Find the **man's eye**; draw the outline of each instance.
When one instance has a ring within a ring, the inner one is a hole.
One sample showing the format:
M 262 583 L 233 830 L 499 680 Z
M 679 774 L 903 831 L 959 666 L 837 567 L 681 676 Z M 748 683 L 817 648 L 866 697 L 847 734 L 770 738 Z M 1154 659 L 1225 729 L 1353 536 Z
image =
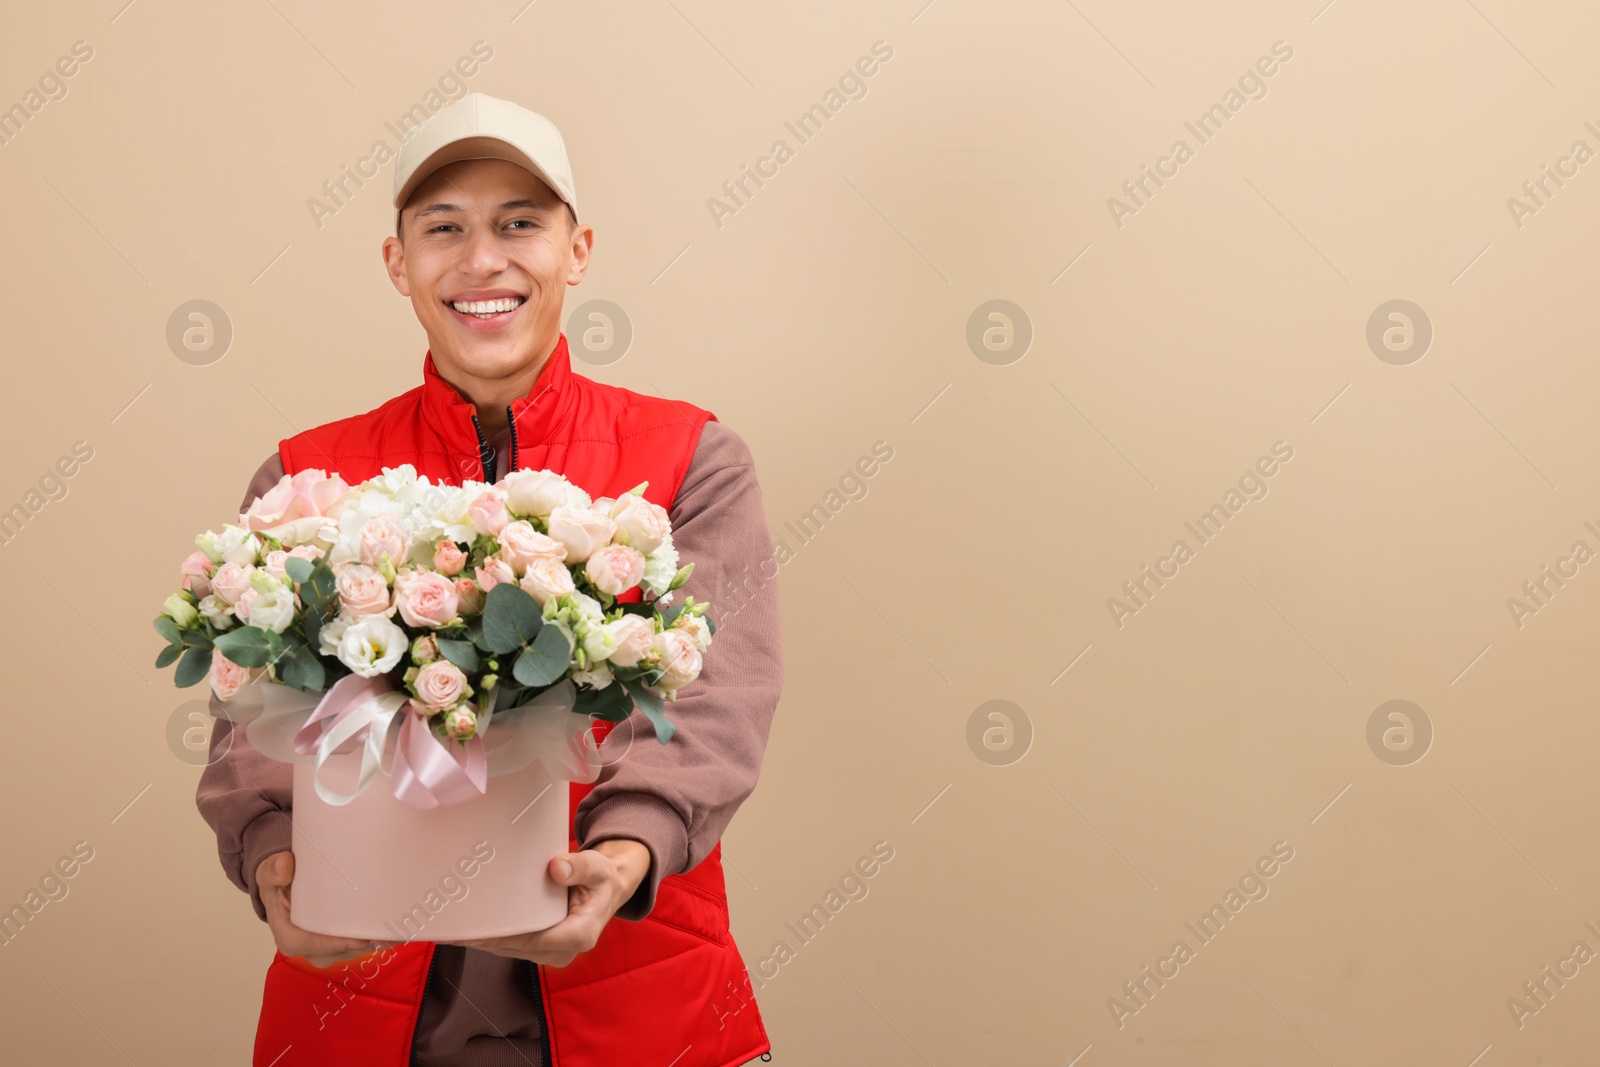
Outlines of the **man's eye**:
M 507 225 L 514 226 L 521 224 L 531 227 L 537 226 L 533 220 L 525 219 L 517 219 L 519 220 L 514 220 Z
M 455 224 L 441 224 L 430 229 L 428 232 L 431 233 L 437 232 L 443 229 L 451 228 Z

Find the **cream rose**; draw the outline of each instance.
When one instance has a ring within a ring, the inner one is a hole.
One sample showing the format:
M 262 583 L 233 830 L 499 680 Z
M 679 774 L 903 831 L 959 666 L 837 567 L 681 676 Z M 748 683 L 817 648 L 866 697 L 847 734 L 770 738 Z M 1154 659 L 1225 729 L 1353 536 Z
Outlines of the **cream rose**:
M 520 586 L 542 606 L 552 596 L 558 598 L 574 591 L 575 587 L 569 570 L 565 564 L 558 559 L 548 556 L 538 556 L 533 559 L 520 580 Z
M 621 618 L 606 624 L 605 628 L 615 637 L 615 647 L 608 659 L 612 663 L 619 666 L 633 666 L 651 650 L 654 634 L 653 624 L 644 617 L 633 614 L 625 614 Z
M 566 561 L 570 563 L 584 562 L 596 551 L 610 542 L 616 531 L 616 523 L 607 516 L 583 507 L 560 505 L 552 510 L 548 523 L 550 536 L 564 545 L 567 550 Z
M 701 616 L 687 611 L 682 611 L 674 621 L 673 628 L 682 631 L 690 636 L 698 650 L 705 651 L 711 642 L 712 637 L 709 626 Z
M 559 561 L 566 557 L 567 550 L 564 544 L 536 530 L 532 524 L 525 520 L 516 520 L 506 524 L 497 535 L 500 551 L 498 555 L 510 565 L 517 577 L 521 577 L 535 558 L 550 557 Z
M 249 625 L 281 634 L 294 622 L 296 610 L 296 595 L 286 587 L 279 585 L 274 589 L 256 596 L 247 606 Z
M 410 536 L 402 524 L 393 515 L 381 514 L 367 521 L 361 528 L 358 535 L 358 558 L 360 562 L 376 568 L 386 555 L 393 566 L 398 567 L 405 562 L 410 547 Z
M 618 499 L 609 511 L 620 532 L 628 535 L 628 543 L 645 555 L 656 551 L 670 531 L 669 513 L 666 509 L 638 495 L 628 493 Z
M 460 597 L 451 579 L 435 572 L 407 570 L 397 574 L 395 588 L 395 602 L 402 620 L 410 626 L 436 628 L 448 625 L 458 617 Z
M 669 629 L 653 635 L 652 649 L 658 664 L 664 671 L 662 676 L 654 686 L 664 692 L 674 692 L 696 679 L 702 669 L 702 658 L 691 637 L 680 630 Z
M 223 564 L 216 570 L 211 579 L 211 591 L 231 606 L 236 604 L 245 591 L 251 587 L 250 576 L 255 568 L 249 564 L 244 565 L 229 562 Z
M 543 517 L 549 515 L 556 507 L 570 502 L 569 484 L 565 478 L 548 470 L 520 470 L 508 474 L 502 482 L 508 496 L 507 505 L 518 515 Z
M 601 547 L 592 554 L 585 565 L 585 574 L 598 589 L 612 596 L 617 596 L 639 584 L 644 573 L 646 562 L 645 556 L 637 549 L 628 545 L 614 544 Z
M 339 568 L 335 582 L 340 604 L 345 613 L 356 618 L 368 616 L 391 616 L 394 610 L 390 589 L 382 574 L 372 567 L 363 563 L 348 563 Z

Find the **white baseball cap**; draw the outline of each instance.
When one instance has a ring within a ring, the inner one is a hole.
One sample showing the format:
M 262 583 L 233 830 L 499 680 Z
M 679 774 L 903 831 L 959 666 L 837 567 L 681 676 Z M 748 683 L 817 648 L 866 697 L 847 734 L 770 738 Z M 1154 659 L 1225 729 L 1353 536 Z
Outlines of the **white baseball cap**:
M 503 159 L 524 167 L 545 182 L 577 215 L 574 184 L 564 142 L 556 126 L 547 118 L 509 101 L 474 91 L 432 116 L 402 142 L 397 155 L 394 182 L 394 207 L 401 210 L 417 186 L 436 170 L 455 161 L 484 158 Z

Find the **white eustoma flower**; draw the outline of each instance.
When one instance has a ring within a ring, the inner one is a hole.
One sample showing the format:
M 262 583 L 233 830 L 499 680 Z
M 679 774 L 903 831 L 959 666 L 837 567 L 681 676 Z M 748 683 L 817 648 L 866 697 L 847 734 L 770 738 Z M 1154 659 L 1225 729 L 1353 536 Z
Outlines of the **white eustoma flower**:
M 294 622 L 296 606 L 294 592 L 281 584 L 276 584 L 276 588 L 259 594 L 250 605 L 250 625 L 281 634 Z
M 368 615 L 347 626 L 339 638 L 336 655 L 355 674 L 369 678 L 383 674 L 395 667 L 409 647 L 409 640 L 404 630 L 384 615 Z

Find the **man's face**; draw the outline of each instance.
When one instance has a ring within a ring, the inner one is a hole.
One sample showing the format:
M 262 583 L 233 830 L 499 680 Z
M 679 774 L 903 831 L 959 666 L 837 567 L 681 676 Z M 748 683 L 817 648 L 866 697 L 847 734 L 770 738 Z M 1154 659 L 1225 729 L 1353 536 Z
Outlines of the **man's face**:
M 410 298 L 441 371 L 459 370 L 480 379 L 506 378 L 549 354 L 559 334 L 565 287 L 580 282 L 588 266 L 593 229 L 586 225 L 572 229 L 564 202 L 534 174 L 513 163 L 495 158 L 457 161 L 432 173 L 415 191 L 401 212 L 403 241 L 386 238 L 383 249 L 387 269 L 399 293 Z

